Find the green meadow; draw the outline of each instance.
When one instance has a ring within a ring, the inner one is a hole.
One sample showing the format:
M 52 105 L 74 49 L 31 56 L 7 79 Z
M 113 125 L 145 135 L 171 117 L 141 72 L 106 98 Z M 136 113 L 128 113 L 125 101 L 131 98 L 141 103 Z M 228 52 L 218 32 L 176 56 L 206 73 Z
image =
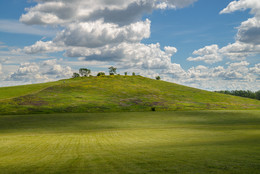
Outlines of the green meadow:
M 232 173 L 237 174 L 242 173 L 255 174 L 260 173 L 260 111 L 178 111 L 176 112 L 135 112 L 58 114 L 28 115 L 6 115 L 0 116 L 0 174 L 19 173 L 33 174 L 42 173 L 52 173 L 117 174 L 171 174 L 175 173 L 188 174 L 195 173 L 202 174 L 217 173 L 221 174 Z
M 260 174 L 260 101 L 201 90 L 167 82 L 155 80 L 138 76 L 116 76 L 83 77 L 61 80 L 56 82 L 0 88 L 0 174 L 64 174 L 68 173 L 97 174 L 170 174 L 178 173 L 183 174 L 207 174 L 211 173 L 228 174 L 232 173 L 237 174 Z
M 137 112 L 150 111 L 154 109 L 158 111 L 212 110 L 256 110 L 260 109 L 260 101 L 228 95 L 205 91 L 168 82 L 155 80 L 139 76 L 119 76 L 114 76 L 86 77 L 81 77 L 73 79 L 62 80 L 55 82 L 39 84 L 12 87 L 0 88 L 0 114 L 4 115 L 9 114 L 34 114 L 57 113 L 72 113 L 127 112 Z

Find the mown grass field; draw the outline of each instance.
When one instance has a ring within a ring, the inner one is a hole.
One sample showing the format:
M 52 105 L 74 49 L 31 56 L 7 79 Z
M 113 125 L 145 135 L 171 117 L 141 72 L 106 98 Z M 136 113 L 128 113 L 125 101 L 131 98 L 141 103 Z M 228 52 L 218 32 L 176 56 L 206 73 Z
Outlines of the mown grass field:
M 14 87 L 0 88 L 0 114 L 23 114 L 56 113 L 72 113 L 115 112 L 151 111 L 153 107 L 158 111 L 172 111 L 195 110 L 249 110 L 247 109 L 255 110 L 260 109 L 260 101 L 256 100 L 238 97 L 201 90 L 163 81 L 159 81 L 139 76 L 105 76 L 103 77 L 88 77 L 63 80 L 55 82 L 31 85 L 19 86 Z
M 23 115 L 0 115 L 0 173 L 24 173 L 28 174 L 47 173 L 52 173 L 117 174 L 138 174 L 145 173 L 154 174 L 193 173 L 204 174 L 214 173 L 225 174 L 229 173 L 240 174 L 255 174 L 260 173 L 260 111 L 180 111 L 176 112 L 146 112 L 102 113 Z

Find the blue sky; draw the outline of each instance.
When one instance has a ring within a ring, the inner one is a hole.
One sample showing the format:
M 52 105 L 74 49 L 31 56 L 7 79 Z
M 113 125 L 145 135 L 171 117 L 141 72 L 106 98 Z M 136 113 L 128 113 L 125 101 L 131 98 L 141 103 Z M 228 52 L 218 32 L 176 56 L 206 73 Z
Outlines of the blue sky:
M 76 0 L 72 2 L 65 0 L 42 0 L 37 2 L 25 0 L 1 0 L 0 5 L 0 86 L 18 85 L 51 81 L 69 77 L 81 67 L 86 67 L 92 70 L 93 75 L 100 71 L 108 71 L 108 67 L 112 65 L 117 67 L 119 73 L 132 72 L 152 78 L 159 75 L 165 80 L 206 90 L 239 89 L 260 90 L 260 64 L 259 60 L 260 44 L 257 40 L 260 36 L 260 2 L 256 0 L 210 0 L 128 0 L 124 1 L 114 0 L 107 2 L 99 0 L 93 1 Z

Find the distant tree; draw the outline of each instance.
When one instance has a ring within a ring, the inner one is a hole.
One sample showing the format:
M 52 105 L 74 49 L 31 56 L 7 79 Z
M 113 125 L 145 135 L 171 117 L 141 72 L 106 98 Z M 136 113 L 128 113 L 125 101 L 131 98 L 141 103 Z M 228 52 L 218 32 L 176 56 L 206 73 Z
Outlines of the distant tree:
M 96 75 L 99 76 L 105 76 L 105 73 L 104 72 L 100 72 Z
M 116 68 L 112 66 L 108 68 L 109 70 L 109 74 L 111 75 L 115 75 L 116 73 L 117 68 Z
M 127 76 L 127 72 L 124 72 L 125 76 Z
M 251 92 L 253 91 L 246 90 L 248 91 L 240 90 L 233 90 L 235 91 L 231 91 L 231 93 L 232 95 L 244 97 L 249 98 L 255 99 L 255 93 Z
M 161 79 L 159 75 L 158 77 L 157 75 L 156 80 L 160 80 Z
M 90 69 L 84 68 L 80 68 L 79 70 L 79 74 L 82 76 L 87 77 L 90 75 L 91 71 Z
M 134 71 L 132 74 L 132 76 L 135 76 L 136 75 Z
M 230 91 L 227 90 L 223 91 L 216 91 L 216 92 L 225 94 L 237 96 L 249 98 L 253 99 L 257 99 L 260 100 L 260 91 L 254 92 L 247 90 L 234 90 Z
M 256 92 L 255 91 L 256 99 L 260 100 L 260 90 Z
M 77 73 L 73 73 L 72 78 L 76 78 L 81 76 Z

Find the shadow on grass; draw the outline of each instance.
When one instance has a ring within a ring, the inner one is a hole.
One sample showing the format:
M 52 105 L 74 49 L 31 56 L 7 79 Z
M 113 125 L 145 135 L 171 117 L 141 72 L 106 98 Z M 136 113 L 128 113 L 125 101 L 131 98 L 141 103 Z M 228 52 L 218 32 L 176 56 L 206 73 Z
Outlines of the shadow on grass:
M 19 115 L 0 116 L 0 132 L 4 133 L 13 132 L 51 132 L 69 132 L 92 131 L 99 130 L 122 129 L 154 128 L 165 128 L 184 127 L 198 129 L 230 129 L 239 128 L 254 129 L 260 125 L 260 120 L 259 111 L 195 111 L 191 112 L 155 112 L 123 113 L 101 113 L 71 114 L 23 115 Z

